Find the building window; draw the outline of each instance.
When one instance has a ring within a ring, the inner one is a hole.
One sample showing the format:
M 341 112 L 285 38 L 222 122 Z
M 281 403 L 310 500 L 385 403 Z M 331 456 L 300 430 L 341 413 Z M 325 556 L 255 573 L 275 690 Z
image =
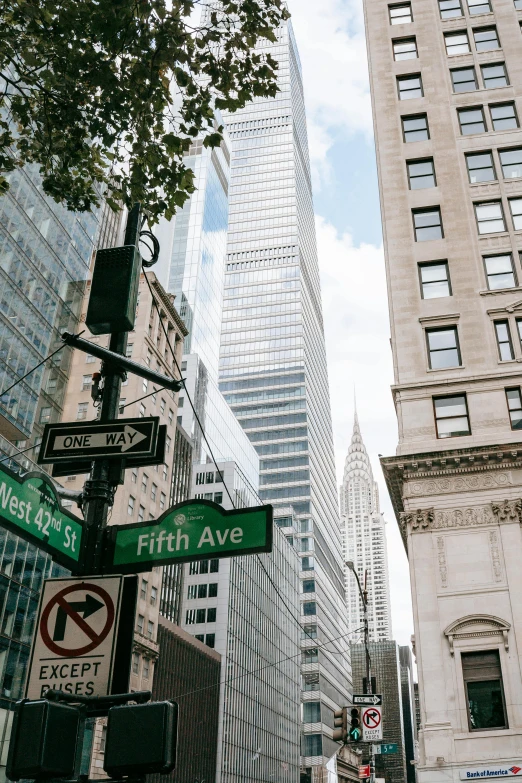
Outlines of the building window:
M 160 510 L 164 510 L 165 509 L 166 501 L 166 496 L 162 491 L 160 494 L 160 500 L 159 507 L 160 505 Z
M 513 225 L 515 230 L 522 230 L 522 198 L 513 198 L 509 200 L 510 210 L 512 215 Z
M 145 679 L 149 679 L 150 673 L 150 661 L 148 658 L 144 658 L 143 661 L 143 678 Z
M 517 116 L 514 103 L 505 103 L 503 104 L 490 105 L 490 110 L 493 128 L 496 131 L 514 129 L 519 127 Z
M 488 290 L 495 290 L 515 287 L 517 283 L 514 272 L 512 258 L 511 254 L 500 254 L 502 255 L 485 256 L 484 260 L 488 285 Z
M 473 67 L 466 68 L 452 69 L 450 71 L 452 80 L 453 90 L 455 93 L 459 93 L 469 91 L 473 91 L 478 89 L 475 68 Z
M 208 586 L 208 596 L 211 597 L 217 597 L 218 593 L 218 583 L 210 583 Z
M 196 634 L 195 633 L 194 638 L 203 643 L 204 643 L 204 635 L 202 634 Z
M 223 493 L 221 492 L 216 492 L 218 493 L 214 493 L 214 502 L 218 504 L 222 504 L 223 500 Z
M 458 109 L 458 114 L 460 129 L 462 135 L 467 135 L 486 132 L 486 129 L 484 115 L 482 107 L 466 109 Z
M 198 624 L 205 623 L 206 615 L 206 610 L 204 609 L 197 609 L 196 612 L 196 623 Z
M 402 4 L 389 6 L 389 11 L 390 23 L 393 25 L 409 23 L 413 22 L 411 3 L 406 3 Z
M 196 599 L 197 597 L 197 585 L 190 585 L 188 586 L 187 597 L 189 599 Z
M 153 639 L 154 629 L 154 624 L 153 622 L 149 620 L 147 624 L 147 635 L 149 639 Z
M 127 346 L 126 350 L 126 354 L 125 354 L 127 358 L 131 358 L 132 356 L 133 348 L 133 344 L 129 343 Z
M 314 723 L 321 722 L 321 715 L 320 702 L 303 702 L 303 723 Z
M 166 481 L 168 477 L 168 469 L 166 464 L 164 463 L 162 466 L 162 477 L 164 481 Z
M 504 63 L 497 63 L 499 64 L 483 65 L 481 67 L 482 76 L 484 87 L 487 89 L 508 86 L 509 84 L 506 68 Z
M 83 375 L 82 378 L 82 391 L 87 391 L 91 389 L 92 383 L 92 375 L 90 374 L 88 375 Z
M 303 593 L 306 593 L 315 592 L 315 581 L 314 579 L 310 579 L 308 580 L 303 580 L 302 585 L 302 589 Z
M 207 559 L 199 561 L 198 573 L 203 574 L 205 574 L 209 572 L 209 560 Z
M 406 143 L 425 140 L 429 140 L 429 128 L 426 114 L 421 114 L 402 117 L 403 136 Z
M 140 655 L 137 653 L 133 653 L 132 658 L 132 670 L 134 674 L 139 674 Z
M 309 648 L 302 651 L 302 663 L 305 664 L 317 663 L 319 661 L 318 654 L 318 648 Z
M 144 521 L 145 512 L 145 508 L 141 505 L 139 505 L 138 515 L 137 520 L 138 518 L 138 522 L 140 522 Z
M 205 474 L 203 473 L 197 473 L 196 476 L 196 485 L 200 485 L 205 483 Z
M 93 355 L 89 354 L 86 354 L 85 362 L 88 363 L 94 363 L 96 359 Z
M 451 437 L 465 436 L 471 434 L 466 396 L 464 395 L 458 395 L 454 396 L 433 398 L 437 436 L 439 439 Z
M 166 452 L 167 454 L 170 453 L 171 445 L 171 437 L 167 435 L 166 437 L 165 446 Z
M 459 17 L 463 16 L 462 6 L 460 0 L 439 0 L 439 7 L 440 15 L 441 19 L 446 19 Z
M 135 468 L 134 467 L 131 473 L 131 479 L 132 483 L 137 483 L 138 474 L 138 470 Z
M 140 614 L 139 616 L 138 614 L 137 625 L 137 629 L 139 634 L 143 635 L 144 631 L 144 620 L 145 620 L 144 616 Z
M 146 413 L 146 409 L 144 405 L 142 404 L 140 404 L 139 411 L 139 417 L 145 417 Z
M 196 621 L 196 610 L 186 610 L 185 624 L 189 625 L 190 624 L 194 624 Z
M 147 594 L 148 582 L 144 579 L 142 579 L 141 582 L 140 597 L 142 600 L 146 600 L 147 596 Z
M 471 15 L 475 15 L 487 13 L 491 13 L 491 8 L 489 0 L 468 0 L 468 10 Z
M 199 584 L 198 587 L 198 598 L 206 598 L 207 596 L 208 585 L 206 584 Z
M 303 615 L 307 616 L 311 616 L 316 614 L 316 603 L 317 602 L 314 601 L 310 602 L 306 602 L 302 604 Z
M 301 570 L 304 571 L 310 570 L 314 570 L 315 566 L 315 562 L 313 557 L 309 556 L 308 556 L 301 558 Z
M 506 389 L 507 402 L 511 425 L 512 430 L 522 429 L 522 396 L 520 387 L 515 387 L 517 388 Z
M 89 403 L 87 402 L 82 402 L 78 404 L 77 411 L 76 419 L 78 420 L 82 420 L 87 418 Z
M 444 36 L 447 55 L 452 56 L 471 52 L 467 32 L 463 31 L 452 33 L 446 33 Z
M 215 608 L 209 608 L 207 611 L 207 622 L 210 623 L 216 622 L 216 615 L 217 609 Z
M 495 202 L 475 203 L 475 209 L 478 227 L 478 233 L 481 235 L 491 233 L 496 233 L 505 231 L 505 225 L 501 202 L 496 200 Z
M 151 586 L 150 601 L 150 605 L 155 606 L 157 602 L 157 595 L 158 591 L 156 586 Z
M 141 490 L 146 493 L 147 492 L 148 482 L 148 476 L 145 474 L 143 474 L 142 477 Z
M 215 573 L 219 572 L 219 559 L 211 559 L 210 562 L 210 573 Z
M 500 150 L 499 155 L 504 178 L 517 178 L 522 177 L 522 148 L 516 148 L 518 149 L 506 150 Z
M 430 369 L 443 369 L 461 366 L 461 360 L 458 340 L 457 327 L 441 328 L 426 330 L 426 335 L 428 347 L 429 363 Z
M 439 239 L 443 238 L 443 233 L 440 209 L 437 206 L 436 208 L 417 210 L 413 210 L 413 218 L 415 233 L 415 240 L 419 242 Z
M 433 159 L 427 158 L 428 159 L 407 162 L 407 166 L 409 185 L 410 189 L 420 189 L 436 187 L 436 180 Z
M 466 161 L 468 172 L 469 180 L 472 184 L 476 183 L 496 180 L 496 176 L 494 167 L 493 158 L 491 152 L 483 152 L 466 155 Z
M 211 634 L 206 634 L 205 639 L 205 643 L 209 648 L 214 649 L 215 645 L 215 633 L 209 633 Z
M 214 472 L 207 472 L 206 475 L 205 483 L 214 483 Z
M 318 756 L 323 756 L 322 743 L 322 734 L 303 734 L 303 756 L 307 757 Z
M 473 30 L 475 45 L 477 52 L 481 52 L 493 50 L 500 48 L 500 44 L 496 27 L 492 26 L 487 28 L 481 28 Z
M 509 361 L 514 359 L 514 354 L 508 320 L 498 321 L 494 322 L 496 336 L 500 361 Z
M 423 97 L 423 91 L 421 77 L 419 73 L 414 75 L 397 77 L 397 81 L 399 100 L 405 100 Z
M 469 730 L 472 731 L 508 728 L 508 724 L 504 701 L 503 685 L 500 658 L 498 650 L 475 652 L 463 652 L 461 656 L 464 684 L 468 709 Z
M 419 264 L 419 272 L 422 299 L 427 299 L 452 296 L 449 275 L 448 263 L 444 261 L 442 262 L 434 262 Z
M 132 496 L 129 497 L 128 506 L 128 515 L 131 516 L 133 515 L 134 511 L 135 502 L 135 498 Z
M 317 625 L 303 625 L 301 633 L 301 639 L 305 639 L 309 638 L 316 639 L 317 637 Z
M 392 41 L 393 48 L 394 60 L 398 61 L 410 59 L 416 59 L 418 56 L 416 40 L 413 36 L 412 38 L 399 39 Z

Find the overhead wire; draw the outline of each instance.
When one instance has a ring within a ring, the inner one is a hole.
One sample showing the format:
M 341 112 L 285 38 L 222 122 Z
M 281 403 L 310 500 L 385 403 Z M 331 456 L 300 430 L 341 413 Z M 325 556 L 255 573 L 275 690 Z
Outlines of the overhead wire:
M 55 355 L 60 351 L 64 349 L 65 345 L 62 345 L 42 360 L 30 370 L 21 377 L 14 383 L 2 392 L 0 394 L 0 399 L 4 396 L 15 387 L 24 380 L 30 375 L 37 369 L 44 364 Z
M 299 652 L 291 656 L 287 656 L 274 662 L 267 664 L 263 666 L 235 676 L 230 678 L 226 678 L 216 683 L 171 697 L 174 701 L 219 686 L 228 684 L 231 682 L 259 672 L 288 661 L 300 656 L 303 650 L 299 650 Z M 330 640 L 324 644 L 316 644 L 315 647 L 322 650 L 326 645 L 344 638 L 360 631 L 362 629 L 357 629 L 346 633 L 340 636 Z M 344 649 L 339 653 L 346 653 L 349 648 Z M 330 653 L 333 651 L 325 650 Z
M 31 450 L 32 449 L 36 448 L 41 444 L 35 444 L 16 452 L 13 454 L 5 456 L 4 457 L 0 459 L 0 463 L 1 463 L 7 460 L 12 459 Z
M 213 463 L 217 470 L 232 505 L 235 510 L 236 508 L 233 498 L 224 480 L 223 474 L 217 463 L 190 395 L 187 388 L 186 383 L 181 377 L 182 373 L 166 329 L 161 318 L 160 311 L 146 273 L 144 270 L 144 276 L 148 286 L 154 305 L 159 317 L 159 321 L 165 336 L 166 342 L 170 350 L 180 378 L 181 379 L 188 399 L 200 429 L 203 438 L 208 447 Z M 281 601 L 287 610 L 289 615 L 304 631 L 311 638 L 313 638 L 306 630 L 303 626 L 300 619 L 295 615 L 282 595 L 279 589 L 272 579 L 259 555 L 256 555 L 258 561 Z M 257 491 L 252 487 L 261 504 L 264 504 Z

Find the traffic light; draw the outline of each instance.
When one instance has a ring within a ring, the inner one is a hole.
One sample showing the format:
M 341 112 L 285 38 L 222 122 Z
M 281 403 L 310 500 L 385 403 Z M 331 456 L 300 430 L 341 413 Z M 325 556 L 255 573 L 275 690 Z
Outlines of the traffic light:
M 168 773 L 174 769 L 176 756 L 178 704 L 168 701 L 136 705 L 114 706 L 108 712 L 107 733 L 104 760 L 104 770 L 112 777 L 120 778 L 129 775 L 136 778 L 148 773 Z
M 362 732 L 360 714 L 360 707 L 352 706 L 350 713 L 350 727 L 348 735 L 350 740 L 353 742 L 357 742 L 361 740 L 362 736 Z
M 15 781 L 25 778 L 51 777 L 56 778 L 72 778 L 74 774 L 80 715 L 79 710 L 75 707 L 42 699 L 34 701 L 22 700 L 16 704 L 6 770 L 7 778 Z
M 348 708 L 346 707 L 334 712 L 334 724 L 333 739 L 337 741 L 347 742 L 348 736 L 348 721 L 347 714 Z
M 141 263 L 141 257 L 138 249 L 132 245 L 97 250 L 86 317 L 86 324 L 93 335 L 134 330 Z

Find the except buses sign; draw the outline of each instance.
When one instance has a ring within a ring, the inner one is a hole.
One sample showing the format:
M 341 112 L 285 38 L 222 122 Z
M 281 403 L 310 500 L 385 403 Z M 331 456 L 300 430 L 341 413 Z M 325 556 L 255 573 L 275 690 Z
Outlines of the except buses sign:
M 190 500 L 174 506 L 155 522 L 109 527 L 108 532 L 112 539 L 108 560 L 105 565 L 105 572 L 126 573 L 148 570 L 156 565 L 233 556 L 272 551 L 272 539 L 273 510 L 271 505 L 228 511 L 213 502 L 205 500 Z
M 79 564 L 81 555 L 83 527 L 80 520 L 62 509 L 57 493 L 50 479 L 43 473 L 28 473 L 22 478 L 0 464 L 0 524 L 51 554 L 55 561 L 73 570 Z

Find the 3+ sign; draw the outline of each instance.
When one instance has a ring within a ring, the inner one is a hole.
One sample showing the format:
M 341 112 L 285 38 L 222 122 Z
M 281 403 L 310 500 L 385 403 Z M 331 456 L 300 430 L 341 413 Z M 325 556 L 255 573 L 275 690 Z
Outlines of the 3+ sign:
M 82 457 L 90 460 L 99 457 L 153 456 L 158 438 L 159 420 L 158 416 L 149 418 L 125 419 L 109 422 L 50 424 L 46 425 L 38 458 L 40 464 L 74 460 Z

